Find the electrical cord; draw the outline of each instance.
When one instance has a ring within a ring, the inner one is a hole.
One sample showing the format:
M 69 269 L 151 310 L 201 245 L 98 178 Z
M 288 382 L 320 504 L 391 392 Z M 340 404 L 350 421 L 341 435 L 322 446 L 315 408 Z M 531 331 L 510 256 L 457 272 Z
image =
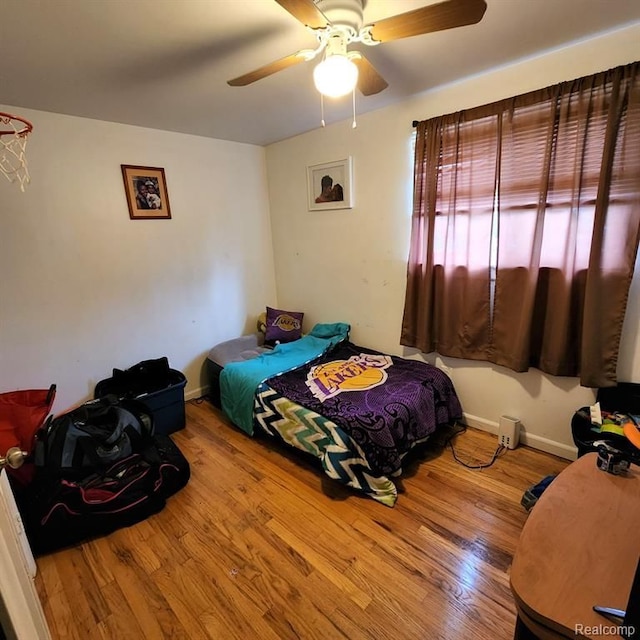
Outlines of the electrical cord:
M 466 432 L 467 428 L 466 425 L 455 425 L 461 428 L 452 432 L 446 439 L 443 444 L 443 448 L 450 447 L 454 460 L 459 464 L 471 470 L 480 470 L 488 468 L 493 465 L 501 454 L 506 451 L 506 447 L 503 444 L 498 446 L 489 462 L 477 464 L 470 464 L 465 462 L 458 457 L 452 442 L 454 438 L 461 434 Z

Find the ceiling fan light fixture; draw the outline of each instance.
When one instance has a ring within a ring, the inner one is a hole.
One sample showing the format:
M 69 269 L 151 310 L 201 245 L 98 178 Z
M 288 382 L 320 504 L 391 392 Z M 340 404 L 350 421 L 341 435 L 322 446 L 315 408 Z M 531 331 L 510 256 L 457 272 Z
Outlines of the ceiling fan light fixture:
M 353 91 L 358 81 L 358 69 L 354 62 L 345 55 L 339 54 L 334 54 L 327 57 L 315 67 L 313 75 L 316 88 L 322 95 L 333 98 L 341 97 Z

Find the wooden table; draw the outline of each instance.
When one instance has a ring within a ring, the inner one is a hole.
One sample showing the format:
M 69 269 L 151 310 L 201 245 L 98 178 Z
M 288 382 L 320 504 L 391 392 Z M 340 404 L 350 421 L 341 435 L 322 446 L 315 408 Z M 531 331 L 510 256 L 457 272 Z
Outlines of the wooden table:
M 617 638 L 610 630 L 615 624 L 592 610 L 593 604 L 625 610 L 640 552 L 640 467 L 633 465 L 627 476 L 615 476 L 596 468 L 597 453 L 589 453 L 568 466 L 549 486 L 533 508 L 523 529 L 511 568 L 511 586 L 519 616 L 515 637 L 529 638 L 528 630 L 543 640 L 583 637 L 592 638 Z

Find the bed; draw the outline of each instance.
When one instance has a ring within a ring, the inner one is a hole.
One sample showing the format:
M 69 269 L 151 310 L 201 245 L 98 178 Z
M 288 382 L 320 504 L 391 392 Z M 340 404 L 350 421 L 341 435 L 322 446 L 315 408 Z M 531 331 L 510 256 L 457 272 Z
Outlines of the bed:
M 349 339 L 349 325 L 342 323 L 316 324 L 311 333 L 295 341 L 269 348 L 261 344 L 259 336 L 246 336 L 238 342 L 230 341 L 212 349 L 208 361 L 212 398 L 235 425 L 251 436 L 257 429 L 319 459 L 327 476 L 365 494 L 383 504 L 393 506 L 397 499 L 397 488 L 392 478 L 402 475 L 402 460 L 415 446 L 426 441 L 440 426 L 452 424 L 463 414 L 451 379 L 438 368 L 423 362 L 386 354 L 354 344 Z

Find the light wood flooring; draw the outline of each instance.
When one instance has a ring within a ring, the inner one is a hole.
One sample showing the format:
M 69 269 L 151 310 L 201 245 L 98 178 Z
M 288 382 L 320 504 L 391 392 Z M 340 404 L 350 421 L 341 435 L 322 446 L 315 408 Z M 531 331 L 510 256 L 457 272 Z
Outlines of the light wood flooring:
M 173 437 L 191 464 L 192 478 L 183 490 L 168 500 L 165 510 L 141 523 L 73 548 L 39 558 L 36 583 L 54 639 L 139 639 L 156 638 L 271 640 L 295 639 L 446 640 L 506 640 L 513 637 L 515 610 L 509 587 L 509 568 L 526 513 L 519 503 L 525 489 L 549 474 L 561 471 L 568 462 L 524 447 L 506 453 L 489 469 L 473 472 L 454 462 L 451 451 L 430 443 L 408 464 L 395 508 L 385 507 L 326 478 L 316 462 L 261 437 L 251 439 L 233 427 L 206 400 L 187 402 L 187 427 Z M 470 429 L 455 439 L 456 453 L 467 462 L 487 461 L 497 446 L 496 436 Z

